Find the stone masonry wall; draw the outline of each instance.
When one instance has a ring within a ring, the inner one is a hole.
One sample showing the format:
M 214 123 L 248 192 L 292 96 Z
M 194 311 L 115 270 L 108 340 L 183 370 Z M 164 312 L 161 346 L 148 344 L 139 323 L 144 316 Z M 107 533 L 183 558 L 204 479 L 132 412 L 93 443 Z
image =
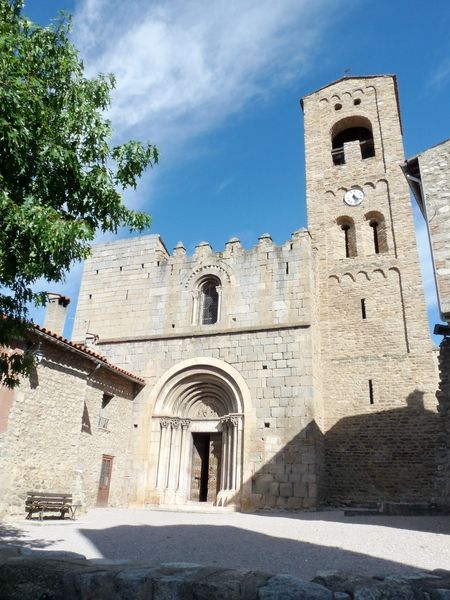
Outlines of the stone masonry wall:
M 430 238 L 441 312 L 444 319 L 450 322 L 450 140 L 446 141 L 420 154 L 418 158 L 422 183 L 426 215 Z
M 326 498 L 330 502 L 376 502 L 384 499 L 423 500 L 432 496 L 438 426 L 434 393 L 437 385 L 437 374 L 428 329 L 408 188 L 399 165 L 404 161 L 396 84 L 391 76 L 345 78 L 304 98 L 307 193 L 309 227 L 316 253 L 319 292 L 320 355 L 324 406 L 324 419 L 327 480 Z M 363 160 L 358 140 L 345 144 L 345 164 L 334 165 L 331 152 L 333 133 L 341 127 L 371 127 L 376 155 Z M 358 206 L 348 206 L 344 201 L 344 192 L 356 187 L 364 193 L 364 200 Z M 346 256 L 343 222 L 351 224 L 351 256 Z M 379 224 L 379 253 L 375 249 L 371 222 L 374 218 Z
M 81 500 L 83 510 L 95 504 L 103 453 L 117 457 L 114 464 L 110 495 L 112 505 L 124 505 L 124 479 L 126 468 L 128 442 L 131 423 L 133 389 L 129 383 L 109 374 L 97 373 L 94 381 L 87 382 L 95 367 L 93 363 L 71 352 L 63 350 L 55 344 L 43 342 L 42 347 L 45 356 L 28 381 L 25 378 L 14 394 L 14 400 L 9 411 L 7 427 L 0 435 L 0 512 L 24 513 L 25 499 L 28 491 L 65 492 L 73 493 L 75 500 Z M 109 432 L 98 430 L 97 421 L 104 390 L 115 394 L 109 408 L 110 418 Z M 81 428 L 85 401 L 89 412 L 90 433 L 82 433 Z
M 436 500 L 434 485 L 436 473 L 436 458 L 438 434 L 440 427 L 439 418 L 434 405 L 427 400 L 433 395 L 422 384 L 410 380 L 423 365 L 420 357 L 408 358 L 393 355 L 383 359 L 362 357 L 358 360 L 343 359 L 332 363 L 330 375 L 335 378 L 340 400 L 336 399 L 333 414 L 336 420 L 325 433 L 327 481 L 327 502 L 333 504 L 361 504 L 385 501 L 424 502 Z M 373 404 L 370 397 L 369 377 L 372 382 Z
M 172 256 L 168 255 L 159 237 L 154 235 L 95 246 L 91 257 L 86 261 L 77 309 L 73 338 L 83 342 L 86 330 L 98 335 L 101 339 L 126 339 L 164 334 L 179 335 L 199 330 L 209 331 L 238 330 L 243 328 L 310 322 L 310 295 L 309 291 L 310 247 L 309 233 L 305 231 L 294 234 L 283 246 L 276 246 L 268 235 L 261 236 L 258 245 L 250 250 L 243 249 L 239 241 L 233 237 L 227 244 L 224 251 L 214 253 L 208 243 L 199 243 L 193 256 L 187 256 L 182 244 L 176 247 Z M 202 325 L 195 311 L 195 299 L 199 281 L 206 275 L 213 275 L 221 281 L 220 315 L 217 324 Z
M 131 450 L 134 459 L 129 492 L 138 506 L 151 501 L 157 441 L 151 438 L 152 392 L 168 371 L 185 360 L 200 361 L 202 357 L 216 358 L 236 368 L 250 390 L 251 405 L 244 416 L 243 506 L 310 507 L 324 498 L 331 502 L 349 502 L 429 499 L 433 494 L 431 481 L 436 457 L 436 367 L 430 342 L 408 189 L 402 173 L 403 152 L 396 83 L 392 76 L 345 78 L 304 98 L 307 193 L 309 231 L 296 232 L 288 242 L 276 247 L 268 234 L 261 236 L 256 247 L 246 251 L 235 237 L 218 253 L 203 241 L 189 257 L 180 242 L 170 256 L 158 235 L 100 245 L 86 262 L 73 338 L 83 341 L 86 331 L 98 335 L 99 349 L 118 365 L 145 376 L 147 385 L 136 400 Z M 331 152 L 333 133 L 346 127 L 366 126 L 372 130 L 375 156 L 363 159 L 358 141 L 345 143 L 345 164 L 334 165 Z M 212 276 L 219 279 L 220 314 L 216 324 L 202 325 L 197 300 L 202 280 Z M 364 193 L 363 203 L 351 207 L 344 203 L 344 193 L 356 186 Z M 351 223 L 351 257 L 346 256 L 343 223 Z M 372 221 L 379 222 L 379 253 L 375 248 Z
M 425 151 L 418 156 L 425 209 L 425 214 L 430 238 L 433 262 L 435 273 L 441 317 L 450 324 L 450 140 L 447 141 Z M 438 502 L 448 508 L 450 491 L 450 341 L 448 337 L 444 337 L 440 345 L 439 360 L 440 381 L 437 396 L 440 419 L 440 430 L 438 440 L 438 475 L 436 483 L 436 494 L 438 498 Z
M 196 334 L 191 337 L 102 345 L 101 349 L 116 363 L 143 374 L 147 382 L 146 389 L 136 398 L 134 421 L 140 425 L 134 431 L 134 456 L 143 458 L 135 461 L 134 477 L 137 482 L 143 467 L 150 477 L 158 457 L 147 453 L 152 441 L 147 438 L 145 418 L 152 414 L 152 407 L 147 404 L 152 388 L 168 369 L 191 357 L 210 357 L 222 360 L 236 368 L 244 378 L 250 390 L 252 409 L 245 416 L 244 462 L 242 507 L 246 509 L 260 507 L 311 507 L 317 503 L 317 473 L 319 469 L 321 436 L 314 419 L 313 390 L 311 372 L 312 361 L 310 327 L 299 327 L 264 331 L 218 335 Z M 155 482 L 149 479 L 145 495 L 154 487 Z M 137 490 L 136 502 L 142 501 Z
M 108 503 L 109 506 L 126 506 L 128 501 L 128 489 L 130 464 L 129 445 L 132 428 L 133 400 L 133 390 L 131 384 L 126 384 L 117 377 L 109 373 L 98 373 L 94 381 L 89 380 L 85 392 L 85 401 L 91 424 L 91 433 L 79 431 L 77 474 L 81 478 L 83 494 L 81 498 L 83 506 L 95 506 L 103 455 L 113 456 L 113 461 Z M 101 410 L 103 394 L 106 390 L 113 397 L 105 408 Z M 99 416 L 107 420 L 106 428 L 99 427 Z
M 77 464 L 77 450 L 83 407 L 85 371 L 79 361 L 75 360 L 73 364 L 61 359 L 54 348 L 45 346 L 45 350 L 48 360 L 41 363 L 29 380 L 24 380 L 15 394 L 14 402 L 10 410 L 7 429 L 2 435 L 3 449 L 0 460 L 1 509 L 17 512 L 23 512 L 28 490 L 40 490 L 71 493 Z
M 274 245 L 269 235 L 261 236 L 257 246 L 248 251 L 233 237 L 222 252 L 213 253 L 209 243 L 200 243 L 190 258 L 180 243 L 169 257 L 158 236 L 148 236 L 131 241 L 106 244 L 95 248 L 85 267 L 76 319 L 74 337 L 81 338 L 86 330 L 99 335 L 98 348 L 115 364 L 146 377 L 146 387 L 135 401 L 132 453 L 135 457 L 133 474 L 135 501 L 138 505 L 151 501 L 155 466 L 158 460 L 158 440 L 153 440 L 149 422 L 153 409 L 149 404 L 153 388 L 169 369 L 186 360 L 204 357 L 217 358 L 234 367 L 242 375 L 250 391 L 252 407 L 244 416 L 243 507 L 310 507 L 317 503 L 317 488 L 323 441 L 316 423 L 312 375 L 311 308 L 313 278 L 309 232 L 299 231 L 281 246 Z M 202 326 L 194 308 L 198 283 L 206 275 L 213 275 L 221 281 L 220 314 L 216 324 Z

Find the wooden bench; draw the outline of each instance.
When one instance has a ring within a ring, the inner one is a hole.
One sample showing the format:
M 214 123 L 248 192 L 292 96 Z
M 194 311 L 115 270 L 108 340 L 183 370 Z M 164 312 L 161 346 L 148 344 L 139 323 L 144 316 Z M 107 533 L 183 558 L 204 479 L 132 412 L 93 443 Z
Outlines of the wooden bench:
M 43 512 L 60 512 L 59 518 L 63 520 L 67 512 L 69 514 L 71 519 L 75 521 L 75 514 L 79 504 L 73 504 L 72 494 L 61 493 L 33 492 L 28 492 L 28 494 L 25 505 L 27 513 L 27 519 L 31 519 L 33 514 L 34 513 L 39 512 L 39 520 L 43 520 Z

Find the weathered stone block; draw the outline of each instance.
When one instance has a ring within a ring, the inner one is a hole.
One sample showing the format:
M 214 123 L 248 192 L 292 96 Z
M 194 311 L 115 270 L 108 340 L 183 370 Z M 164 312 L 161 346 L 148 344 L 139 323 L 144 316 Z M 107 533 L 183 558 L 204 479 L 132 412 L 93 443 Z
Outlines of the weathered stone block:
M 300 498 L 306 498 L 308 495 L 308 485 L 305 483 L 300 482 L 298 483 L 294 483 L 293 488 L 293 493 L 295 497 Z
M 278 575 L 271 578 L 264 587 L 259 589 L 259 600 L 332 600 L 332 595 L 330 591 L 322 586 L 313 583 L 300 581 L 292 576 L 286 575 Z
M 290 483 L 280 483 L 279 494 L 283 497 L 288 497 L 292 496 L 292 484 Z

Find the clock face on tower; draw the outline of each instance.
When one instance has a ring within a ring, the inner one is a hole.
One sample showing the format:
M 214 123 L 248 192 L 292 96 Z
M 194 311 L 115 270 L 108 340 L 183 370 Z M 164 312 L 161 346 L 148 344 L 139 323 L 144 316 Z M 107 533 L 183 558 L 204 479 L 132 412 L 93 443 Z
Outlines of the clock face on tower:
M 344 195 L 344 201 L 347 205 L 352 206 L 357 206 L 362 203 L 364 197 L 364 193 L 361 189 L 357 188 L 352 188 L 347 191 Z

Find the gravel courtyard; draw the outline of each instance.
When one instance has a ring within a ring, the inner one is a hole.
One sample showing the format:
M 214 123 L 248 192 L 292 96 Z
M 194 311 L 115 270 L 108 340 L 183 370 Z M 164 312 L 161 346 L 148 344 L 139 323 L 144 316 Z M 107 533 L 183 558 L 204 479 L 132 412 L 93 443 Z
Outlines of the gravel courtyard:
M 450 569 L 450 517 L 404 517 L 370 516 L 345 517 L 341 511 L 329 511 L 310 513 L 266 513 L 248 514 L 228 512 L 220 513 L 168 512 L 120 509 L 94 509 L 75 522 L 48 520 L 42 524 L 26 521 L 9 521 L 0 524 L 1 542 L 52 550 L 68 550 L 83 554 L 88 558 L 125 559 L 154 563 L 167 562 L 188 562 L 208 565 L 286 573 L 309 579 L 313 578 L 317 571 L 338 569 L 368 575 L 419 570 Z

